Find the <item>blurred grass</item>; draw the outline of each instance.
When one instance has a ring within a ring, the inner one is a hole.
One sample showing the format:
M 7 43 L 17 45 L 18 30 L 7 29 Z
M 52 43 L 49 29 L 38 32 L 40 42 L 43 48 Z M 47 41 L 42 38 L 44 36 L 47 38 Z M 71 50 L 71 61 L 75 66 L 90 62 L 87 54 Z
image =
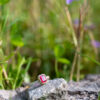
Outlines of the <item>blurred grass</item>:
M 0 66 L 3 66 L 7 74 L 7 78 L 3 75 L 3 71 L 2 67 L 0 67 L 0 88 L 4 88 L 8 89 L 11 88 L 13 89 L 20 86 L 24 81 L 29 82 L 37 79 L 37 75 L 41 73 L 49 74 L 51 78 L 59 77 L 63 77 L 67 80 L 69 80 L 70 73 L 74 56 L 76 50 L 73 39 L 72 34 L 72 29 L 67 18 L 66 13 L 65 7 L 68 7 L 72 20 L 73 21 L 79 18 L 79 9 L 83 3 L 83 0 L 78 1 L 74 2 L 70 5 L 66 5 L 65 0 L 16 0 L 4 0 L 0 0 L 0 41 L 2 41 L 2 45 L 0 45 L 0 50 L 2 53 L 0 52 L 0 62 L 4 62 L 0 63 Z M 98 49 L 98 55 L 96 54 L 92 45 L 91 44 L 91 39 L 89 35 L 88 34 L 88 30 L 84 32 L 84 37 L 82 45 L 82 52 L 81 50 L 82 55 L 85 55 L 85 57 L 81 56 L 81 62 L 80 66 L 81 74 L 81 78 L 83 78 L 85 74 L 94 73 L 98 73 L 100 70 L 99 63 L 100 59 L 99 58 L 100 54 L 99 50 L 100 48 L 96 48 Z M 100 1 L 89 0 L 89 2 L 88 7 L 89 5 L 88 14 L 86 15 L 85 22 L 84 20 L 85 25 L 90 25 L 92 24 L 96 26 L 94 30 L 92 30 L 93 36 L 96 40 L 100 41 L 99 36 L 100 38 L 100 32 L 99 34 L 100 28 L 100 22 L 99 13 L 100 7 L 99 5 Z M 76 71 L 75 69 L 74 78 L 72 79 L 76 80 Z M 9 62 L 5 62 L 6 60 Z

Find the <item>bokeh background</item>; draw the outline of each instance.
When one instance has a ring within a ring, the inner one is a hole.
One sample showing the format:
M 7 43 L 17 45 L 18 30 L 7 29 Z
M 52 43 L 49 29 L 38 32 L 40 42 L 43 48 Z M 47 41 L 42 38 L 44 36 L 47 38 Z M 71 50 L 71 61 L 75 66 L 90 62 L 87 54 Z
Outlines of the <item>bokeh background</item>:
M 58 77 L 62 77 L 67 80 L 69 80 L 73 62 L 76 50 L 76 48 L 74 44 L 72 32 L 72 28 L 69 23 L 68 14 L 66 14 L 66 6 L 67 8 L 67 13 L 69 12 L 72 23 L 73 29 L 76 31 L 79 24 L 79 17 L 80 13 L 79 10 L 84 4 L 84 0 L 74 1 L 69 5 L 66 4 L 66 0 L 0 0 L 0 88 L 13 89 L 20 86 L 24 82 L 31 82 L 37 79 L 37 75 L 43 73 L 50 75 L 51 79 Z M 98 0 L 88 0 L 87 2 L 86 9 L 82 10 L 81 14 L 87 11 L 85 17 L 83 24 L 84 35 L 82 39 L 83 41 L 81 44 L 81 53 L 79 53 L 80 57 L 81 57 L 80 64 L 80 79 L 85 78 L 83 77 L 87 74 L 96 74 L 100 73 L 100 51 L 99 53 L 100 47 L 100 12 L 100 1 Z M 74 70 L 73 76 L 73 80 L 76 80 L 77 66 L 78 59 L 76 59 L 75 72 Z M 77 31 L 76 33 L 73 35 L 77 35 Z

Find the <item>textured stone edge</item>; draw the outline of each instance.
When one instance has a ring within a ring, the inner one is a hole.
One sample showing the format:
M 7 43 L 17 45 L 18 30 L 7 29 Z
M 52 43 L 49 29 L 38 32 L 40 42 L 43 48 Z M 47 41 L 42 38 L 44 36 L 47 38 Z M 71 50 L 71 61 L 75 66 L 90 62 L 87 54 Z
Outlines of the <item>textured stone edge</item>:
M 31 90 L 30 89 L 28 91 L 29 100 L 33 100 L 32 96 L 34 94 L 34 100 L 36 99 L 36 100 L 42 98 L 48 97 L 48 95 L 49 95 L 53 93 L 53 94 L 57 94 L 57 91 L 59 92 L 59 90 L 62 90 L 62 87 L 64 87 L 65 88 L 65 92 L 67 90 L 67 87 L 66 87 L 67 86 L 67 82 L 63 78 L 58 78 L 59 79 L 49 80 L 49 82 L 47 84 L 41 86 L 42 87 L 36 88 L 36 89 L 32 90 L 32 87 Z M 47 90 L 45 88 L 49 87 L 49 88 L 53 88 L 53 90 L 49 91 L 48 89 Z M 40 91 L 42 91 L 42 94 L 39 94 Z M 46 90 L 46 91 L 43 91 L 43 90 Z M 63 82 L 63 83 L 62 82 Z M 61 83 L 62 83 L 62 84 Z M 52 85 L 51 85 L 52 84 Z M 63 85 L 63 86 L 62 85 Z M 37 93 L 36 92 L 37 92 Z M 36 93 L 36 94 L 35 94 Z
M 86 93 L 90 93 L 91 95 L 94 94 L 96 96 L 98 96 L 98 92 L 100 92 L 100 87 L 98 88 L 100 81 L 100 80 L 98 81 L 97 79 L 94 83 L 93 81 L 91 82 L 87 80 L 88 81 L 83 80 L 85 81 L 77 82 L 72 82 L 72 81 L 67 83 L 63 78 L 57 78 L 59 79 L 50 80 L 49 81 L 46 85 L 50 84 L 51 84 L 50 82 L 54 82 L 55 86 L 54 84 L 55 88 L 54 87 L 55 92 L 55 96 L 57 94 L 61 94 L 59 93 L 59 89 L 61 90 L 60 86 L 57 90 L 56 88 L 57 88 L 55 83 L 59 82 L 57 81 L 60 80 L 62 81 L 59 81 L 64 83 L 62 84 L 65 84 L 65 91 L 69 92 L 68 93 L 68 95 L 73 95 L 71 96 L 75 95 L 79 94 L 80 96 L 82 91 L 84 94 L 84 90 Z M 43 88 L 45 86 L 45 85 L 41 86 L 37 88 L 33 88 L 35 87 L 35 84 L 33 84 L 32 87 L 27 90 L 24 89 L 26 88 L 20 88 L 16 90 L 18 91 L 14 90 L 0 90 L 0 100 L 9 100 L 8 97 L 11 97 L 12 100 L 32 100 L 32 98 L 28 98 L 29 96 L 29 90 L 30 92 L 35 91 L 40 88 L 40 91 L 42 87 L 43 89 L 45 90 L 45 88 Z M 37 98 L 46 98 L 49 96 L 47 95 L 52 95 L 52 92 L 48 90 L 49 92 L 50 93 L 45 92 L 47 93 L 46 95 L 42 95 L 39 97 Z M 91 87 L 93 87 L 92 89 L 91 91 Z M 32 91 L 30 90 L 31 88 L 32 90 Z M 87 89 L 86 87 L 87 85 Z M 54 94 L 54 91 L 53 92 Z

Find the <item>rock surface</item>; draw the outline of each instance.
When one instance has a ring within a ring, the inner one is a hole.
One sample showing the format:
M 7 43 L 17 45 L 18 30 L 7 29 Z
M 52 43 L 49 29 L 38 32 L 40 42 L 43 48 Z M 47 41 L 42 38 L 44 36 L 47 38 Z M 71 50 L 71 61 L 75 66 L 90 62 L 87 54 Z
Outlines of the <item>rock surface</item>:
M 74 98 L 74 100 L 98 100 L 98 93 L 99 91 L 97 85 L 95 83 L 91 83 L 86 81 L 82 82 L 71 82 L 67 83 L 70 84 L 67 86 L 69 86 L 67 90 L 68 91 L 69 99 L 67 100 L 72 100 L 69 98 Z
M 25 90 L 25 88 L 20 88 L 14 91 L 10 90 L 0 90 L 0 100 L 98 100 L 98 93 L 100 90 L 98 86 L 100 85 L 98 85 L 100 81 L 99 81 L 97 85 L 97 79 L 96 82 L 91 81 L 87 80 L 86 80 L 79 82 L 75 82 L 71 81 L 67 83 L 64 79 L 60 78 L 57 79 L 51 80 L 49 80 L 47 84 L 43 85 L 40 85 L 37 81 L 31 84 L 31 87 L 29 89 Z
M 95 83 L 97 85 L 99 92 L 100 90 L 100 75 L 94 75 L 90 74 L 88 75 L 87 75 L 83 81 L 87 81 L 88 83 L 88 81 L 92 83 Z
M 0 100 L 28 100 L 27 97 L 28 97 L 25 89 L 23 88 L 19 88 L 16 90 L 0 90 Z
M 85 82 L 71 82 L 67 83 L 64 79 L 54 79 L 56 80 L 51 80 L 47 83 L 49 84 L 44 85 L 39 88 L 34 89 L 30 90 L 30 89 L 28 90 L 29 100 L 97 100 L 98 98 L 98 88 L 96 84 Z
M 87 80 L 92 82 L 100 80 L 100 75 L 96 75 L 95 73 L 95 75 L 91 74 L 87 75 L 86 75 L 84 80 Z
M 55 79 L 53 80 L 49 80 L 47 84 L 41 86 L 41 87 L 34 89 L 30 89 L 28 90 L 29 100 L 65 100 L 67 96 L 66 97 L 67 93 L 67 89 L 68 85 L 66 81 L 63 79 Z

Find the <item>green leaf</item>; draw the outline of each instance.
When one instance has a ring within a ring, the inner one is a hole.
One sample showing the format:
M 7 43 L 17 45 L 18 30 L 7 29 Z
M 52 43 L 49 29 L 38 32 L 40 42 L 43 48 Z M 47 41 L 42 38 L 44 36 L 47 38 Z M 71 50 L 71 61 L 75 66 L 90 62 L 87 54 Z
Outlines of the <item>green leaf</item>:
M 54 53 L 56 58 L 58 58 L 62 57 L 64 53 L 64 49 L 63 46 L 59 45 L 56 45 L 54 49 Z
M 3 90 L 4 87 L 3 86 L 3 81 L 2 70 L 3 72 L 1 65 L 0 68 L 0 86 Z
M 59 58 L 58 61 L 64 64 L 70 64 L 70 61 L 68 59 L 64 58 Z
M 11 43 L 15 46 L 21 47 L 24 46 L 24 43 L 21 36 L 19 35 L 15 35 L 17 34 L 13 35 L 12 35 L 11 39 Z
M 0 5 L 3 5 L 9 2 L 11 0 L 0 0 Z

